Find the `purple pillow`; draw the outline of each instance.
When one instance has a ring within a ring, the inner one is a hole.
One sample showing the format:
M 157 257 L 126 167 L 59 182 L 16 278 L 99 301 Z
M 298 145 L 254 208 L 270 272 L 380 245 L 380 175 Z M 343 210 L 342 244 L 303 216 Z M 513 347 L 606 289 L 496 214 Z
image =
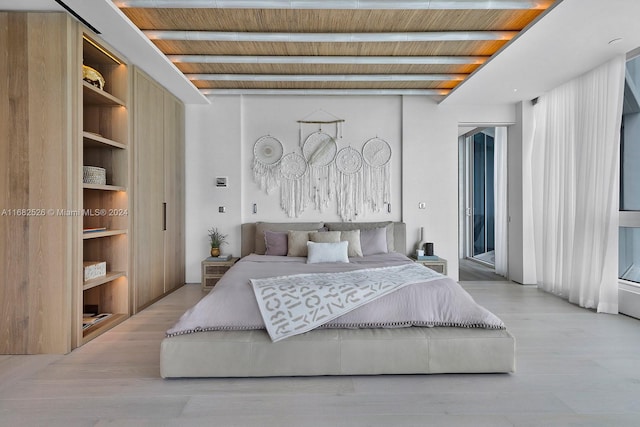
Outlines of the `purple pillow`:
M 360 240 L 363 256 L 385 253 L 388 253 L 386 226 L 381 228 L 367 229 L 360 229 Z
M 265 255 L 287 256 L 288 250 L 288 232 L 280 232 L 265 230 L 264 234 L 265 240 L 266 250 Z

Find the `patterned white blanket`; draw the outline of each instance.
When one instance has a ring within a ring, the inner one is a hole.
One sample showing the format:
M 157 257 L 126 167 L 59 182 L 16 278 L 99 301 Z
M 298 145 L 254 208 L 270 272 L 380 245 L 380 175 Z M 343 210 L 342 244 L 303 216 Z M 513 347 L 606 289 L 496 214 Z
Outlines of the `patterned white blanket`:
M 250 280 L 267 330 L 273 342 L 295 335 L 309 331 L 361 306 L 411 284 L 422 283 L 438 279 L 443 276 L 414 262 L 406 265 L 333 273 L 322 273 L 302 274 Z

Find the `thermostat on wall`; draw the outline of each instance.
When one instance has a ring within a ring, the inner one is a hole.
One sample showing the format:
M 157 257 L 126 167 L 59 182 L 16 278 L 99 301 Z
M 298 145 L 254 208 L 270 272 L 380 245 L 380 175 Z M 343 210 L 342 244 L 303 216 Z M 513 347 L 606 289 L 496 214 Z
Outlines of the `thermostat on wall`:
M 228 187 L 228 177 L 216 177 L 216 187 L 220 188 L 224 188 Z

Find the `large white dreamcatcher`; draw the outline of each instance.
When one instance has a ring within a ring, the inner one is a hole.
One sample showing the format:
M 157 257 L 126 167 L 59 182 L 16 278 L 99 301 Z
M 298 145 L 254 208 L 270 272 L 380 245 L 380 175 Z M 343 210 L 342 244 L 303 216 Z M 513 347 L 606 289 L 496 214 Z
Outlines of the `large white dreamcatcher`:
M 366 141 L 362 148 L 362 156 L 364 160 L 363 173 L 365 202 L 372 212 L 380 212 L 385 202 L 390 204 L 390 161 L 392 152 L 389 144 L 381 138 L 375 137 Z
M 304 210 L 306 206 L 306 195 L 304 190 L 309 185 L 306 181 L 307 175 L 307 163 L 305 159 L 302 155 L 295 153 L 289 153 L 282 157 L 280 164 L 281 186 L 280 195 L 281 193 L 281 207 L 289 217 L 298 217 Z
M 280 184 L 280 164 L 283 154 L 283 145 L 277 138 L 267 135 L 259 138 L 254 145 L 254 155 L 252 164 L 253 178 L 261 190 L 264 189 L 268 195 Z
M 353 221 L 359 213 L 363 212 L 364 206 L 363 183 L 362 175 L 363 167 L 363 160 L 361 154 L 356 150 L 351 147 L 345 147 L 338 152 L 335 159 L 336 167 L 338 171 L 338 188 L 337 207 L 338 213 L 343 221 Z
M 302 148 L 303 155 L 308 165 L 308 181 L 309 186 L 307 195 L 310 201 L 314 203 L 316 209 L 322 212 L 324 208 L 328 207 L 329 201 L 332 200 L 335 194 L 336 176 L 334 160 L 337 152 L 337 145 L 335 139 L 326 133 L 320 132 L 314 132 L 307 137 Z

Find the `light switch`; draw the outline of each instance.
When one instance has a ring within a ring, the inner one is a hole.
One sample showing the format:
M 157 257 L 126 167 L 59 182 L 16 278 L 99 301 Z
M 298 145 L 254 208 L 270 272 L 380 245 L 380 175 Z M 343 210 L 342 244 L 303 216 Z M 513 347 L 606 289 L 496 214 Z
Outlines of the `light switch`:
M 426 209 L 426 202 L 419 202 L 418 207 L 420 209 Z

